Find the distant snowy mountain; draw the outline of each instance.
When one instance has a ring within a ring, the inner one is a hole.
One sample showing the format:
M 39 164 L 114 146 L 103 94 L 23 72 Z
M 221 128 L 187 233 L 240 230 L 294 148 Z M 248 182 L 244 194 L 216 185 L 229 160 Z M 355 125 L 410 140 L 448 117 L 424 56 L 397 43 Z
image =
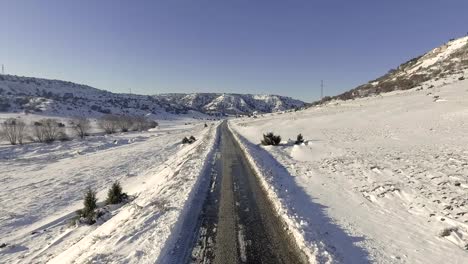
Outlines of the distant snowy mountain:
M 154 96 L 159 100 L 170 105 L 182 105 L 187 108 L 199 111 L 205 113 L 216 113 L 235 114 L 259 112 L 266 113 L 282 111 L 304 106 L 304 102 L 287 97 L 275 95 L 263 95 L 241 94 L 202 93 L 196 93 L 192 94 L 166 94 Z
M 346 100 L 356 98 L 369 96 L 397 90 L 405 90 L 417 87 L 423 83 L 428 81 L 441 79 L 448 76 L 459 75 L 456 77 L 462 79 L 466 78 L 465 73 L 468 69 L 468 36 L 457 39 L 454 39 L 443 45 L 430 51 L 422 56 L 414 58 L 405 63 L 401 64 L 397 69 L 393 69 L 383 76 L 366 84 L 357 87 L 340 95 L 325 98 L 319 103 L 328 101 L 334 99 Z
M 97 116 L 108 113 L 123 114 L 152 114 L 161 116 L 185 114 L 194 115 L 206 115 L 247 114 L 255 112 L 264 113 L 282 111 L 305 106 L 304 102 L 287 97 L 272 95 L 253 95 L 210 93 L 147 95 L 119 94 L 101 90 L 88 86 L 64 81 L 6 75 L 0 75 L 0 112 L 22 112 L 39 113 L 66 116 L 82 115 L 87 116 Z

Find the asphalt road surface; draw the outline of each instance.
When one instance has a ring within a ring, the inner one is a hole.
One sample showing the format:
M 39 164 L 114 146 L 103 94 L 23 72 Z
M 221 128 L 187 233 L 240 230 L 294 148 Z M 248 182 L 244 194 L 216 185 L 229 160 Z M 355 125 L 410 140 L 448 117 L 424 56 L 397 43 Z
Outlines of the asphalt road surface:
M 262 188 L 258 179 L 228 127 L 226 121 L 220 127 L 220 142 L 210 172 L 210 182 L 202 208 L 198 218 L 191 223 L 196 228 L 193 237 L 186 237 L 179 240 L 181 248 L 186 248 L 185 253 L 178 255 L 184 258 L 174 258 L 179 263 L 215 263 L 219 264 L 242 263 L 305 263 L 303 254 L 296 246 L 292 238 L 287 232 L 287 228 L 276 214 L 271 203 L 268 199 L 265 192 Z M 182 247 L 183 242 L 188 245 Z

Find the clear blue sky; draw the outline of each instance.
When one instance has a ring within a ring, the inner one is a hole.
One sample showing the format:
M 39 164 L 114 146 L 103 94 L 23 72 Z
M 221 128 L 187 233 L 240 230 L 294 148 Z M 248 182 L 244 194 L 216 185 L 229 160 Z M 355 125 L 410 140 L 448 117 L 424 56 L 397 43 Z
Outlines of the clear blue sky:
M 381 75 L 405 61 L 444 43 L 451 38 L 463 36 L 468 32 L 468 0 L 422 0 L 418 1 L 400 0 L 387 1 L 365 0 L 278 1 L 272 0 L 193 0 L 141 1 L 96 0 L 64 1 L 11 0 L 0 2 L 0 63 L 5 63 L 7 73 L 19 75 L 69 80 L 116 92 L 128 92 L 130 87 L 134 93 L 148 94 L 174 92 L 208 92 L 275 93 L 309 101 L 319 98 L 321 78 L 325 80 L 327 94 L 335 94 L 347 90 Z

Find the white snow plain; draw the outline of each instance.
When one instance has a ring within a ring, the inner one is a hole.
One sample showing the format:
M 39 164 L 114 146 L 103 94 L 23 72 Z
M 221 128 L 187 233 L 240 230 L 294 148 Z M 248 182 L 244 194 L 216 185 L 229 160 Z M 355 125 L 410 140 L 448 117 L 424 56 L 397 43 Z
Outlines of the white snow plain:
M 100 136 L 91 136 L 84 140 L 75 140 L 50 144 L 31 143 L 20 146 L 0 145 L 0 244 L 4 244 L 0 251 L 0 263 L 113 263 L 153 263 L 170 249 L 187 208 L 191 203 L 207 161 L 214 145 L 218 123 L 211 123 L 206 129 L 203 123 L 184 125 L 184 123 L 143 132 L 137 132 Z M 116 180 L 120 181 L 124 191 L 130 195 L 130 202 L 122 206 L 111 207 L 111 212 L 106 221 L 102 220 L 91 226 L 74 224 L 71 220 L 76 214 L 76 210 L 82 208 L 83 194 L 87 186 L 96 190 L 99 202 L 104 201 L 109 187 Z M 192 135 L 198 139 L 192 144 L 181 145 L 181 138 Z
M 348 101 L 334 101 L 326 105 L 302 111 L 231 120 L 230 125 L 255 168 L 274 203 L 301 247 L 308 253 L 311 263 L 468 263 L 468 81 L 458 81 L 458 75 L 443 80 L 428 82 L 415 89 Z M 272 132 L 283 136 L 283 141 L 279 147 L 259 145 L 263 133 Z M 300 132 L 307 141 L 299 146 L 293 143 Z

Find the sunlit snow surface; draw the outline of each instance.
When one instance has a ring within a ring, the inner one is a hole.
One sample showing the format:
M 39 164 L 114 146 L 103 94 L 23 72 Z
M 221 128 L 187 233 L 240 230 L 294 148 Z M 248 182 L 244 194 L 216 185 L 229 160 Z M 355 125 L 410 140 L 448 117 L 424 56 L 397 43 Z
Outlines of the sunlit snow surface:
M 256 118 L 234 119 L 230 124 L 255 165 L 278 209 L 288 223 L 299 244 L 308 251 L 310 258 L 319 262 L 364 263 L 368 261 L 380 263 L 467 263 L 468 257 L 468 129 L 468 81 L 459 81 L 457 75 L 434 82 L 425 83 L 422 90 L 415 89 L 348 101 L 334 101 L 326 105 L 294 113 L 274 114 Z M 277 147 L 259 145 L 262 134 L 271 131 L 282 136 L 282 145 Z M 301 132 L 307 143 L 298 146 L 292 143 Z
M 181 123 L 163 124 L 163 127 L 146 132 L 135 132 L 103 136 L 92 136 L 83 141 L 79 140 L 49 144 L 32 143 L 21 146 L 0 145 L 0 244 L 6 243 L 6 246 L 0 249 L 0 263 L 43 263 L 49 260 L 56 263 L 87 263 L 91 261 L 138 263 L 152 263 L 171 246 L 173 240 L 172 231 L 176 230 L 185 211 L 199 182 L 199 175 L 205 164 L 205 160 L 213 145 L 217 123 L 209 123 L 209 127 L 205 128 L 203 123 L 188 125 Z M 76 210 L 82 207 L 83 193 L 87 187 L 91 187 L 98 192 L 99 201 L 103 201 L 112 182 L 116 180 L 120 181 L 125 192 L 132 196 L 131 202 L 112 211 L 112 218 L 105 222 L 101 221 L 92 226 L 69 224 Z M 199 140 L 189 146 L 180 144 L 182 137 L 193 135 Z

